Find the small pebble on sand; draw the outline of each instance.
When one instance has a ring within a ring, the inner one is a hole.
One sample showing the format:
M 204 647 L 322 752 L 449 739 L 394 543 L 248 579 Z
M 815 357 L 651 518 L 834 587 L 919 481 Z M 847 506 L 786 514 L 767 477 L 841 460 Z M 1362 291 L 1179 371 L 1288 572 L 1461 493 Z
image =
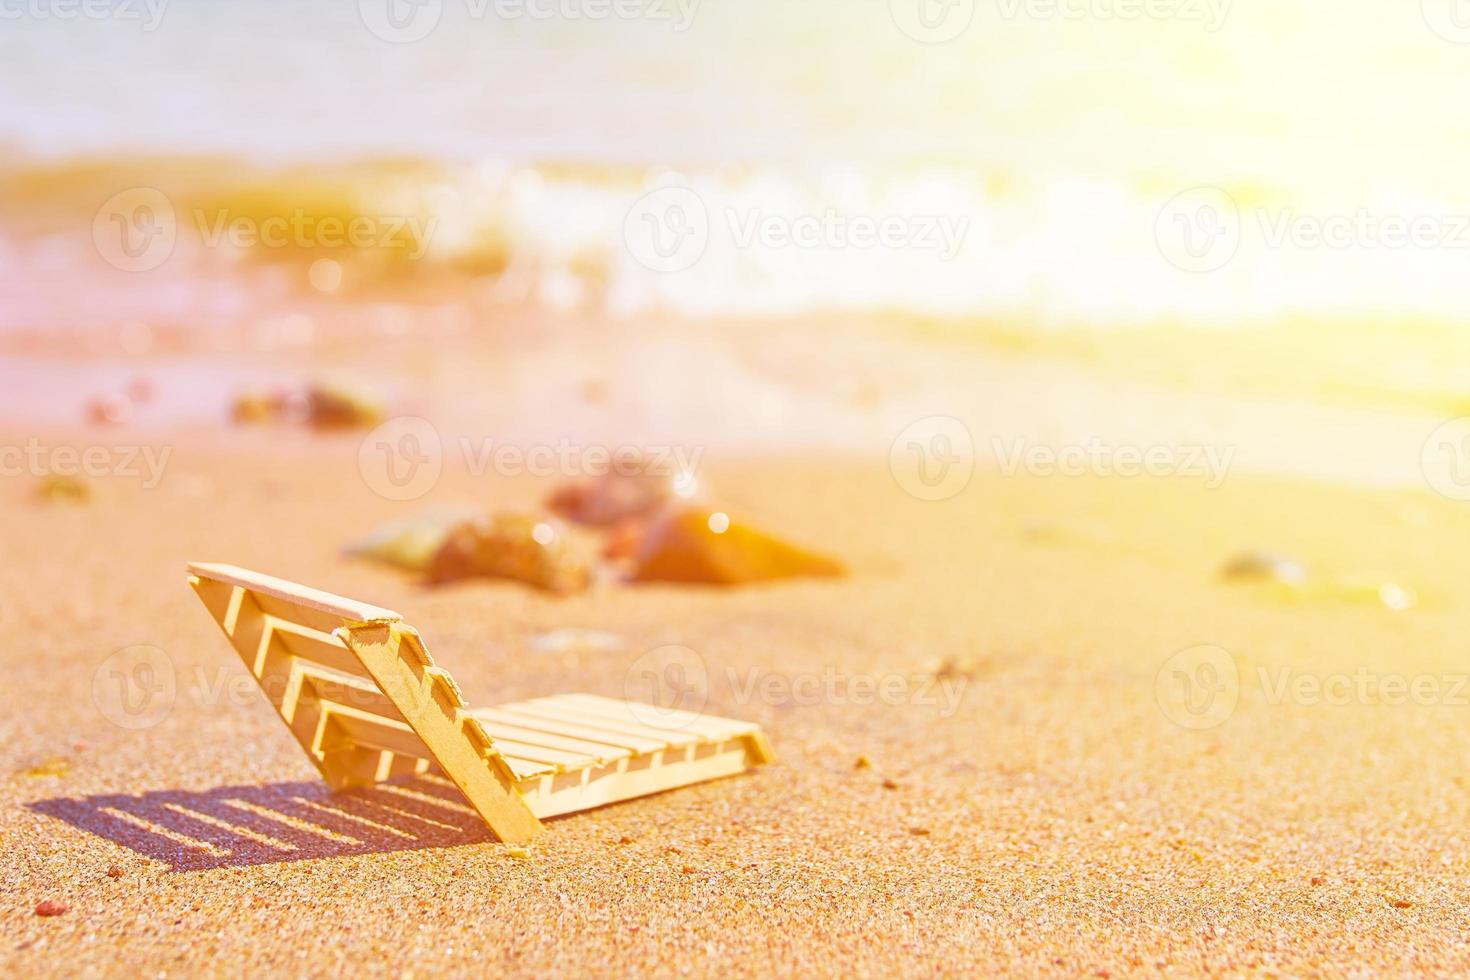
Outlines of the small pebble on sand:
M 1306 568 L 1297 561 L 1286 556 L 1266 551 L 1251 551 L 1236 554 L 1221 568 L 1220 575 L 1224 580 L 1236 582 L 1263 582 L 1272 581 L 1288 585 L 1301 585 L 1307 580 Z
M 36 905 L 35 910 L 35 915 L 43 917 L 59 916 L 67 912 L 69 908 L 66 904 L 52 900 L 44 900 Z

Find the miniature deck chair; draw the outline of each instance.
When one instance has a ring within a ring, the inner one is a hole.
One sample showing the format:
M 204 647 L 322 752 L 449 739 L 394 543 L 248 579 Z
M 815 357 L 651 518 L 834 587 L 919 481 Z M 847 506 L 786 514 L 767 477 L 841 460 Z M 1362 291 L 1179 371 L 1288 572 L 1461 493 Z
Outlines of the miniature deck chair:
M 540 820 L 737 773 L 772 760 L 768 743 L 758 725 L 587 694 L 566 694 L 475 710 L 467 708 L 456 682 L 429 656 L 417 631 L 394 612 L 228 565 L 190 564 L 190 583 L 330 787 L 341 789 L 437 770 L 452 780 L 498 839 L 512 844 L 528 840 L 541 830 Z

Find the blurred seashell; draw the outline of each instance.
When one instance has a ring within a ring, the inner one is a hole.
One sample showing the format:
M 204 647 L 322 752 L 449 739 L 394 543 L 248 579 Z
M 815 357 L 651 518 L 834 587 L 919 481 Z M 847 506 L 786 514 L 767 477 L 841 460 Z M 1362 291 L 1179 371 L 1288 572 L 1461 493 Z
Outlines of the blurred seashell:
M 337 385 L 315 384 L 306 390 L 306 421 L 317 429 L 371 428 L 381 423 L 386 416 L 383 406 L 372 394 L 360 388 Z
M 426 570 L 454 527 L 473 518 L 474 514 L 470 509 L 461 507 L 430 510 L 404 520 L 394 521 L 376 528 L 364 538 L 345 548 L 347 555 L 373 560 L 408 571 L 421 572 Z
M 678 475 L 663 472 L 644 457 L 632 465 L 624 465 L 621 472 L 612 470 L 592 480 L 567 484 L 557 489 L 547 501 L 547 505 L 553 512 L 570 521 L 591 526 L 608 526 L 630 518 L 651 517 L 676 495 Z
M 722 584 L 727 585 L 805 577 L 841 577 L 846 568 L 839 562 L 731 520 L 727 514 L 691 507 L 670 508 L 647 531 L 632 576 L 635 580 Z
M 564 533 L 551 522 L 532 516 L 497 516 L 463 522 L 452 528 L 442 544 L 430 559 L 426 570 L 429 581 L 438 584 L 479 577 L 515 580 L 551 592 L 562 594 L 583 590 L 590 583 L 591 573 L 588 563 L 571 548 Z

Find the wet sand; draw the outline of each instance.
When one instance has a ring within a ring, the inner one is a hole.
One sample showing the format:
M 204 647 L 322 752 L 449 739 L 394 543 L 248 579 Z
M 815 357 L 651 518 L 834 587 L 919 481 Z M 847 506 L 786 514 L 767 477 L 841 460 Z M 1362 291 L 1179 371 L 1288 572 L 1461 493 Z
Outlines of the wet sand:
M 1425 491 L 1364 490 L 1236 474 L 1212 492 L 1197 480 L 1013 476 L 983 467 L 959 497 L 931 504 L 904 494 L 882 459 L 853 455 L 817 461 L 711 454 L 703 474 L 729 509 L 848 560 L 850 579 L 735 589 L 611 586 L 562 600 L 491 582 L 427 591 L 395 572 L 342 559 L 337 549 L 378 522 L 441 501 L 523 508 L 550 488 L 534 478 L 479 480 L 453 468 L 424 502 L 396 505 L 373 494 L 357 473 L 355 438 L 270 442 L 235 434 L 173 437 L 167 476 L 151 491 L 123 478 L 96 480 L 90 504 L 38 506 L 29 477 L 0 481 L 1 568 L 0 835 L 4 856 L 5 957 L 18 975 L 337 973 L 913 974 L 1017 971 L 1089 976 L 1221 973 L 1456 975 L 1465 972 L 1467 698 L 1463 642 L 1470 620 L 1463 549 L 1470 513 Z M 262 698 L 210 695 L 245 672 L 184 583 L 187 559 L 230 561 L 401 610 L 477 705 L 578 689 L 622 696 L 629 667 L 648 648 L 675 642 L 697 650 L 710 669 L 710 711 L 763 723 L 779 761 L 756 773 L 552 821 L 524 859 L 511 856 L 434 784 L 332 796 Z M 1398 613 L 1368 599 L 1297 596 L 1216 581 L 1219 564 L 1244 548 L 1279 549 L 1324 574 L 1400 583 L 1417 591 L 1418 605 Z M 1219 727 L 1190 731 L 1155 696 L 1159 671 L 1173 653 L 1203 643 L 1230 649 L 1239 668 L 1239 705 Z M 91 692 L 111 653 L 137 643 L 160 647 L 172 663 L 179 693 L 156 726 L 128 731 L 102 716 Z M 1357 672 L 1437 679 L 1437 704 L 1319 703 L 1273 691 L 1284 670 L 1320 678 Z M 809 698 L 781 685 L 807 676 L 895 678 L 896 703 L 858 704 L 840 693 Z M 543 650 L 536 638 L 564 626 L 609 631 L 623 648 Z M 944 660 L 964 695 L 951 713 L 924 678 Z M 97 442 L 96 433 L 55 431 L 53 441 Z M 55 918 L 33 914 L 48 899 L 70 907 Z M 751 680 L 772 678 L 774 694 L 749 694 Z

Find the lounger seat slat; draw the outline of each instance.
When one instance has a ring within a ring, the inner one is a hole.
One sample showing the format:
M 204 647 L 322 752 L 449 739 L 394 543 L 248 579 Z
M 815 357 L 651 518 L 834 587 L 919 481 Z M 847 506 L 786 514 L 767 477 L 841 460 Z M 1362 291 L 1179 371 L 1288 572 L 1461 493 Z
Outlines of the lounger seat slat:
M 573 710 L 584 711 L 613 719 L 630 719 L 657 729 L 667 728 L 676 731 L 687 731 L 711 739 L 726 740 L 750 733 L 759 727 L 753 724 L 720 717 L 650 705 L 640 705 L 634 710 L 628 701 L 588 694 L 564 694 L 542 699 L 542 704 L 565 705 Z
M 557 735 L 566 735 L 623 748 L 638 754 L 643 754 L 663 751 L 670 746 L 666 739 L 611 732 L 607 730 L 580 724 L 564 718 L 550 718 L 506 710 L 506 706 L 475 710 L 475 715 L 489 722 L 505 722 L 522 727 Z
M 555 703 L 547 703 L 537 700 L 511 703 L 500 706 L 503 710 L 530 717 L 555 720 L 567 719 L 587 728 L 604 731 L 616 735 L 632 735 L 648 739 L 661 740 L 671 747 L 685 747 L 705 741 L 699 734 L 673 729 L 664 729 L 641 723 L 630 712 L 626 718 L 608 717 L 600 714 Z

